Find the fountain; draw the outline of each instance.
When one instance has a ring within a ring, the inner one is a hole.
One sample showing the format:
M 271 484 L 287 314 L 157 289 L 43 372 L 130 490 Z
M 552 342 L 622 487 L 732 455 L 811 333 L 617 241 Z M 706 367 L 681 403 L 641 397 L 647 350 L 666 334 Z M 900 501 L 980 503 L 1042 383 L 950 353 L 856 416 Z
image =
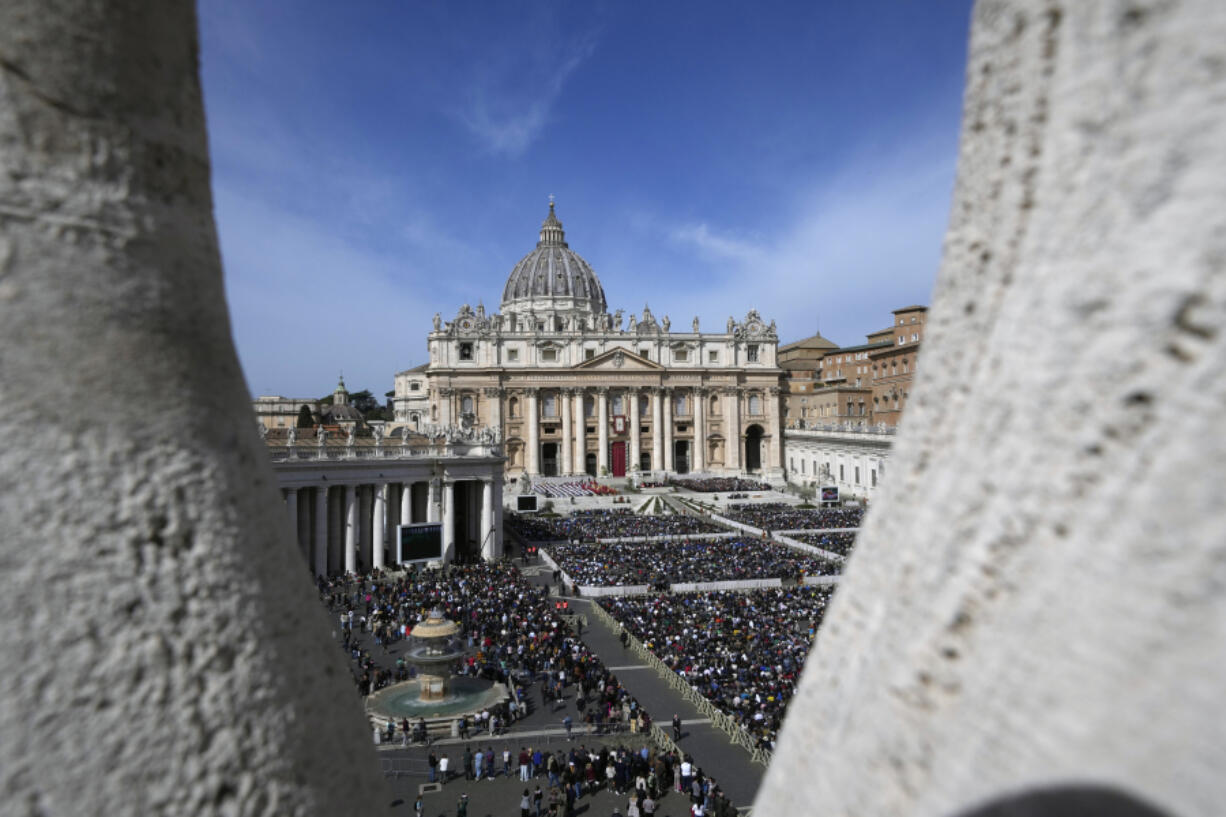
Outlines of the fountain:
M 454 676 L 450 667 L 469 652 L 459 636 L 459 625 L 443 616 L 442 611 L 435 607 L 424 621 L 417 623 L 410 632 L 404 660 L 419 670 L 416 678 L 380 690 L 368 697 L 366 708 L 369 715 L 380 723 L 389 718 L 398 721 L 403 718 L 448 718 L 481 711 L 507 699 L 509 694 L 505 684 L 464 676 Z

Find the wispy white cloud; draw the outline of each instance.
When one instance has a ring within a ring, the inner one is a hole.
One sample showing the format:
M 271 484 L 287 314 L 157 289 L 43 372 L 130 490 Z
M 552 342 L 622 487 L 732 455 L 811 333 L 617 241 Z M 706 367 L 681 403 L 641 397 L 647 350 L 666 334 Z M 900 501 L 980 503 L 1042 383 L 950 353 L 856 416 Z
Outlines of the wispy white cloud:
M 553 109 L 568 79 L 596 50 L 596 37 L 592 32 L 551 44 L 548 32 L 537 32 L 533 38 L 545 41 L 532 48 L 523 48 L 517 41 L 514 50 L 509 50 L 479 73 L 469 86 L 464 106 L 457 113 L 458 118 L 483 148 L 491 153 L 510 156 L 520 155 L 536 140 L 549 124 Z
M 763 252 L 762 248 L 746 240 L 729 235 L 718 235 L 712 232 L 706 222 L 683 225 L 672 230 L 670 237 L 675 243 L 692 246 L 705 258 L 716 261 L 733 262 L 749 262 L 761 257 Z

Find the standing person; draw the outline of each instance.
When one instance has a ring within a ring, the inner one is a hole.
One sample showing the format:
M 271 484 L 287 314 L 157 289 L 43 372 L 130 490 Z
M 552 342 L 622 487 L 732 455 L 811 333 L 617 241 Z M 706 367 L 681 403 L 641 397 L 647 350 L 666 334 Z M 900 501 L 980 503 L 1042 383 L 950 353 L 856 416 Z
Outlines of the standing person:
M 503 771 L 504 777 L 509 777 L 510 773 L 511 751 L 508 745 L 504 744 L 504 747 L 502 751 Z
M 538 783 L 533 794 L 533 802 L 535 813 L 535 817 L 541 817 L 543 794 L 542 789 Z
M 449 774 L 449 759 L 447 754 L 444 752 L 438 762 L 438 767 L 440 778 L 440 782 L 445 785 L 448 782 Z
M 530 808 L 531 798 L 529 790 L 525 788 L 521 797 L 520 810 L 520 817 L 531 817 L 530 812 Z
M 467 817 L 468 799 L 468 793 L 462 793 L 457 801 L 456 817 Z
M 681 720 L 678 714 L 675 713 L 672 719 L 673 740 L 678 742 L 681 738 Z
M 480 781 L 482 776 L 484 757 L 484 752 L 478 747 L 477 751 L 472 757 L 473 764 L 474 780 Z
M 520 780 L 525 783 L 530 779 L 529 774 L 529 765 L 531 760 L 531 756 L 525 747 L 521 747 L 518 759 L 519 760 Z
M 563 724 L 565 728 L 568 741 L 572 739 L 572 727 L 573 723 L 570 715 L 566 715 L 563 720 Z
M 437 769 L 439 765 L 439 761 L 434 751 L 430 750 L 428 758 L 429 772 L 429 782 L 433 784 L 436 780 Z
M 466 746 L 462 758 L 463 773 L 465 780 L 472 780 L 473 776 L 473 756 L 470 748 Z

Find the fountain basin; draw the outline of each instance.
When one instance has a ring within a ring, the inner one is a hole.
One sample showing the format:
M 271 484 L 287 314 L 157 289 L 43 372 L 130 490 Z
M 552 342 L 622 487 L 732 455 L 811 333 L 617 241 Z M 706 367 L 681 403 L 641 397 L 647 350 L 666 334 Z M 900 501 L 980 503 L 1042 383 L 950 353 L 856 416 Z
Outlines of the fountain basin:
M 421 683 L 430 683 L 429 676 L 393 685 L 378 691 L 367 698 L 366 709 L 369 716 L 383 720 L 390 718 L 398 723 L 403 717 L 412 720 L 419 718 L 427 719 L 477 713 L 510 699 L 510 694 L 505 684 L 466 676 L 454 676 L 448 679 L 442 697 L 437 699 L 423 699 Z

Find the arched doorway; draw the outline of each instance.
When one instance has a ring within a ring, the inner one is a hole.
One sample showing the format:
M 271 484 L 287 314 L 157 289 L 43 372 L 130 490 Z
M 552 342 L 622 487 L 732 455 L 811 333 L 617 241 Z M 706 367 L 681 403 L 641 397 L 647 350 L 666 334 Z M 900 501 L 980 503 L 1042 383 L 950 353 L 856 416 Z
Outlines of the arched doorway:
M 674 440 L 674 471 L 678 474 L 684 474 L 689 472 L 690 468 L 690 441 L 686 440 Z
M 597 455 L 594 453 L 587 453 L 585 457 L 585 473 L 588 475 L 593 477 L 597 476 Z
M 619 441 L 611 444 L 611 467 L 612 475 L 616 477 L 625 477 L 627 468 L 627 447 L 625 441 Z
M 759 472 L 761 468 L 761 445 L 764 432 L 760 425 L 754 424 L 746 428 L 745 439 L 745 471 L 750 472 Z

